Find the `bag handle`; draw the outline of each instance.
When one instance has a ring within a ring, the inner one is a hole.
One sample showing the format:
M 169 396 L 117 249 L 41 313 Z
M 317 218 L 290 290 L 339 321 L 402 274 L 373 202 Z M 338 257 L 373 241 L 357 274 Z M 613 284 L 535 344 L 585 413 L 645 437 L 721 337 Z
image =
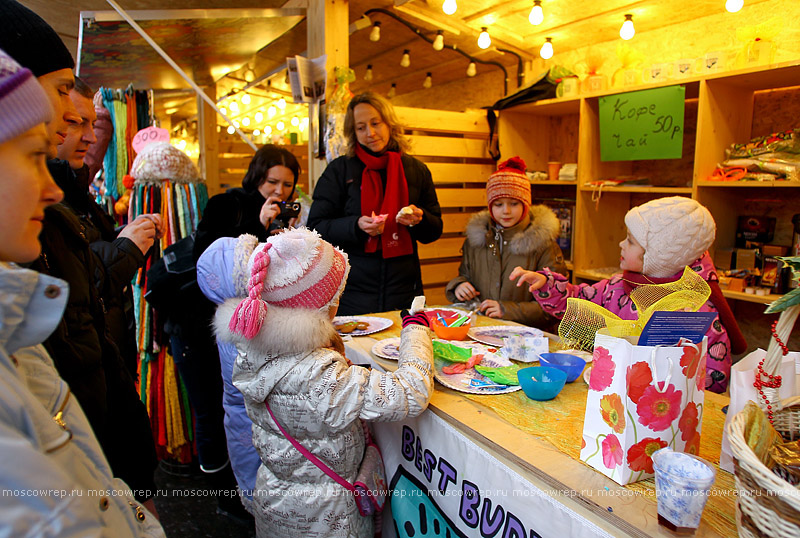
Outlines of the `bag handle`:
M 276 419 L 266 399 L 264 403 L 272 419 L 278 427 L 281 432 L 294 447 L 310 461 L 331 478 L 343 487 L 352 492 L 355 492 L 355 487 L 330 468 L 318 458 L 304 447 L 286 431 Z
M 667 357 L 669 365 L 668 368 L 668 372 L 661 388 L 659 388 L 657 379 L 659 378 L 657 367 L 656 357 L 658 349 L 664 347 L 674 347 L 661 344 L 655 345 L 650 357 L 650 363 L 653 373 L 655 389 L 660 393 L 664 393 L 666 390 L 671 380 L 673 365 L 673 361 L 671 357 Z

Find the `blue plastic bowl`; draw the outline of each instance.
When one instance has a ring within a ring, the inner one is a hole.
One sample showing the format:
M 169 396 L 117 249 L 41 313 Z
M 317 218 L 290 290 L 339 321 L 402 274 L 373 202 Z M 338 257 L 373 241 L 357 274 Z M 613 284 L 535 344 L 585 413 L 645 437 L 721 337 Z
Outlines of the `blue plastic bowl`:
M 554 399 L 564 387 L 567 377 L 566 373 L 559 369 L 546 366 L 532 366 L 518 370 L 518 379 L 524 393 L 533 400 L 544 401 Z
M 581 374 L 587 362 L 579 357 L 564 353 L 540 353 L 540 365 L 551 366 L 563 371 L 567 374 L 567 382 L 570 383 L 576 380 Z

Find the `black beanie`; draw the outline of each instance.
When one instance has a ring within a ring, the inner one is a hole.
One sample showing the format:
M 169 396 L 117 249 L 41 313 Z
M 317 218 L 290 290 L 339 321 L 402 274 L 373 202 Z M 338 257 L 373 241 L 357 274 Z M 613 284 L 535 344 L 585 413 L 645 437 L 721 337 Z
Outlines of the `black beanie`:
M 5 51 L 21 65 L 31 70 L 36 77 L 66 68 L 73 69 L 75 64 L 71 54 L 61 39 L 52 27 L 47 24 L 41 17 L 15 0 L 0 0 L 0 48 Z

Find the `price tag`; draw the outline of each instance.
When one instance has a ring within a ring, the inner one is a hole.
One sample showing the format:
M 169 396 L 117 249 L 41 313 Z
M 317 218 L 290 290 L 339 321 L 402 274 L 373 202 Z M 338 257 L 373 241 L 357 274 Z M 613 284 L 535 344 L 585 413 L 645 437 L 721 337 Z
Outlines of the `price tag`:
M 137 132 L 132 141 L 132 145 L 137 154 L 141 152 L 144 147 L 154 142 L 169 142 L 169 133 L 166 129 L 153 126 L 147 127 Z

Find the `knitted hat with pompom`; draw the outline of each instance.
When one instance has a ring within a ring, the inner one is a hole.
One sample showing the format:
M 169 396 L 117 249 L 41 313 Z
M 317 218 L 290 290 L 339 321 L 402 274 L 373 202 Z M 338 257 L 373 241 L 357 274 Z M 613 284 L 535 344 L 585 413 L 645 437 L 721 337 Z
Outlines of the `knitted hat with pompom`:
M 29 130 L 38 124 L 50 121 L 53 113 L 50 102 L 45 92 L 30 70 L 22 67 L 2 50 L 0 50 L 0 143 L 10 140 Z
M 526 163 L 520 157 L 516 156 L 501 163 L 498 167 L 497 171 L 492 174 L 487 182 L 487 203 L 491 213 L 492 204 L 495 200 L 505 197 L 520 200 L 525 206 L 523 215 L 527 213 L 528 209 L 531 204 L 531 190 L 530 181 L 525 173 L 526 169 Z

